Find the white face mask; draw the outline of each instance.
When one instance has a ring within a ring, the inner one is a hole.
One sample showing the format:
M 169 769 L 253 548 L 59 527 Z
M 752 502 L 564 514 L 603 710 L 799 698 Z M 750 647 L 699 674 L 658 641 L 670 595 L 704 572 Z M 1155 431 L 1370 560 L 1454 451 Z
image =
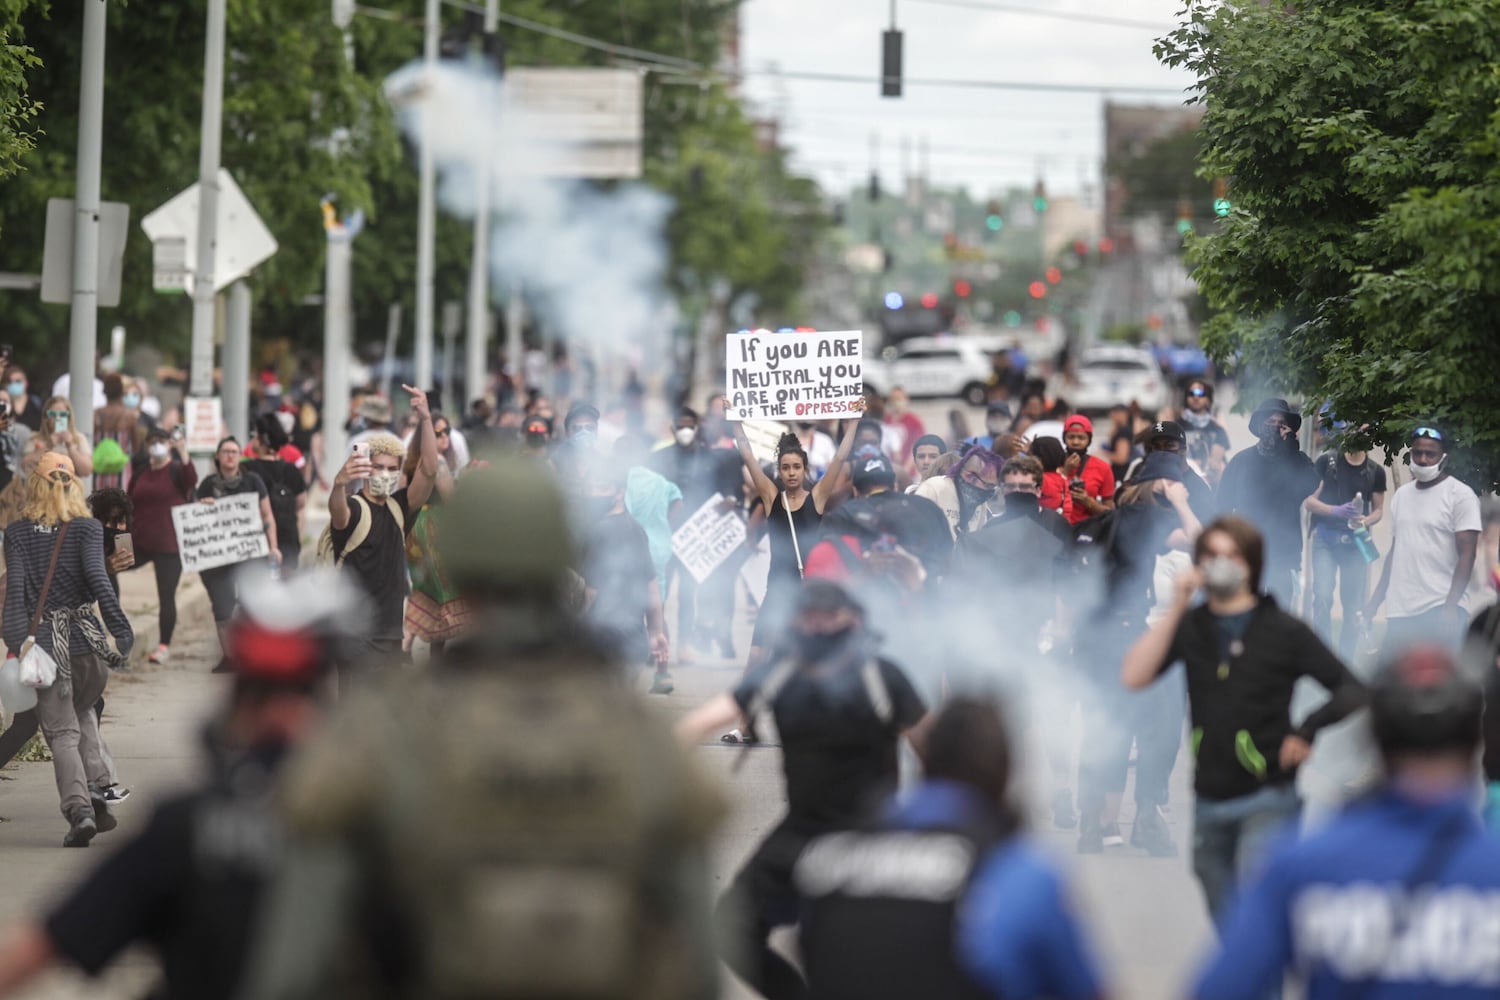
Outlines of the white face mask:
M 1202 567 L 1205 587 L 1211 596 L 1222 599 L 1232 597 L 1239 594 L 1248 580 L 1248 569 L 1237 560 L 1224 556 L 1215 556 L 1204 563 Z
M 154 459 L 161 459 L 167 457 L 170 451 L 169 447 L 166 443 L 158 442 L 150 445 L 148 449 L 149 456 Z
M 1446 455 L 1437 463 L 1430 466 L 1424 466 L 1418 465 L 1413 462 L 1410 466 L 1410 470 L 1415 480 L 1420 483 L 1431 483 L 1441 476 L 1446 459 Z
M 373 497 L 386 497 L 397 491 L 399 487 L 400 477 L 399 471 L 378 471 L 371 474 L 368 483 L 368 492 Z
M 675 430 L 674 435 L 677 444 L 683 447 L 688 447 L 696 440 L 697 430 L 692 427 L 683 427 Z

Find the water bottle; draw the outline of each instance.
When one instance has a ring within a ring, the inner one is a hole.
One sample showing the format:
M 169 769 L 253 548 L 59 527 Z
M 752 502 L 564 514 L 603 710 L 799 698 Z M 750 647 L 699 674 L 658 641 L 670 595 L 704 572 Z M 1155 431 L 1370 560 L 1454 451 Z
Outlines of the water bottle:
M 1355 545 L 1359 553 L 1367 564 L 1371 564 L 1379 558 L 1380 554 L 1369 530 L 1363 523 L 1362 518 L 1351 518 L 1347 523 L 1352 533 Z M 1352 502 L 1358 508 L 1362 499 L 1362 494 L 1357 492 Z

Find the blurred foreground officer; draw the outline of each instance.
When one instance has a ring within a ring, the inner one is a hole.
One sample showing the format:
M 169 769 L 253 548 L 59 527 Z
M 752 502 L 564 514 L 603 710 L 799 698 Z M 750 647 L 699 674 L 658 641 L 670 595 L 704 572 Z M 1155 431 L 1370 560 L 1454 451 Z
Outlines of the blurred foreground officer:
M 1500 996 L 1500 844 L 1486 833 L 1475 810 L 1475 755 L 1480 743 L 1483 698 L 1479 684 L 1460 674 L 1450 653 L 1436 646 L 1418 646 L 1401 655 L 1375 680 L 1371 700 L 1372 728 L 1389 777 L 1384 787 L 1348 808 L 1325 829 L 1273 853 L 1264 874 L 1232 908 L 1222 938 L 1224 945 L 1197 983 L 1194 996 L 1207 1000 L 1255 999 L 1281 984 L 1284 971 L 1305 979 L 1307 1000 L 1361 997 L 1365 1000 L 1435 1000 Z
M 331 574 L 307 574 L 282 592 L 257 600 L 253 587 L 242 591 L 244 615 L 226 633 L 234 682 L 227 707 L 204 731 L 210 774 L 204 786 L 161 804 L 143 831 L 96 869 L 41 922 L 18 927 L 0 950 L 0 994 L 17 988 L 55 962 L 66 962 L 96 975 L 130 944 L 146 943 L 160 960 L 163 978 L 152 998 L 231 997 L 242 973 L 247 945 L 266 883 L 278 861 L 282 831 L 272 802 L 275 777 L 289 750 L 302 741 L 321 716 L 321 697 L 334 639 L 351 622 L 359 597 Z
M 821 1000 L 905 1000 L 922 997 L 1028 1000 L 1092 1000 L 1102 995 L 1094 964 L 1065 899 L 1059 875 L 1044 855 L 1017 836 L 1018 818 L 1010 801 L 1011 745 L 996 703 L 959 696 L 945 706 L 925 736 L 925 781 L 893 804 L 879 823 L 864 831 L 834 834 L 813 841 L 796 865 L 796 884 L 804 900 L 801 942 L 811 996 Z
M 370 995 L 422 998 L 632 998 L 708 1000 L 717 993 L 717 971 L 709 937 L 707 842 L 723 804 L 642 701 L 623 687 L 622 664 L 594 644 L 565 599 L 574 553 L 561 491 L 535 464 L 513 456 L 463 478 L 435 524 L 441 560 L 453 584 L 474 609 L 475 633 L 452 644 L 424 675 L 394 674 L 340 705 L 326 733 L 289 767 L 286 791 L 289 831 L 287 860 L 271 893 L 248 996 L 277 998 Z
M 709 701 L 679 722 L 676 732 L 684 742 L 693 743 L 739 719 L 750 734 L 770 716 L 781 741 L 788 812 L 736 876 L 715 910 L 716 932 L 730 967 L 768 1000 L 794 1000 L 809 995 L 801 974 L 768 944 L 773 929 L 798 922 L 798 897 L 792 881 L 793 868 L 807 842 L 819 835 L 858 828 L 895 790 L 898 777 L 898 743 L 926 717 L 924 704 L 900 669 L 874 654 L 875 640 L 866 629 L 863 609 L 841 586 L 822 580 L 809 580 L 800 590 L 795 618 L 782 646 L 785 652 L 750 673 L 737 689 Z

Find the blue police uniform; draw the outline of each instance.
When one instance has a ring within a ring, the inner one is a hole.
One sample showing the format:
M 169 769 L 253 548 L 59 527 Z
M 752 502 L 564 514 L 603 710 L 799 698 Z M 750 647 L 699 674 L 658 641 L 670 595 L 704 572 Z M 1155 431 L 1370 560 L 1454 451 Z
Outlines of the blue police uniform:
M 1096 966 L 1066 901 L 1061 879 L 1051 863 L 1023 838 L 993 830 L 993 813 L 972 789 L 954 782 L 928 781 L 895 802 L 873 830 L 839 835 L 825 867 L 815 841 L 799 866 L 798 881 L 807 903 L 803 923 L 803 942 L 812 996 L 821 998 L 930 996 L 1091 1000 L 1101 995 Z
M 1193 995 L 1202 1000 L 1259 1000 L 1280 984 L 1287 970 L 1306 980 L 1308 1000 L 1335 1000 L 1357 996 L 1364 1000 L 1451 1000 L 1500 997 L 1500 843 L 1485 831 L 1466 793 L 1456 792 L 1443 800 L 1419 802 L 1388 788 L 1349 807 L 1325 829 L 1272 851 L 1263 874 L 1234 902 L 1223 931 L 1221 949 L 1198 979 Z

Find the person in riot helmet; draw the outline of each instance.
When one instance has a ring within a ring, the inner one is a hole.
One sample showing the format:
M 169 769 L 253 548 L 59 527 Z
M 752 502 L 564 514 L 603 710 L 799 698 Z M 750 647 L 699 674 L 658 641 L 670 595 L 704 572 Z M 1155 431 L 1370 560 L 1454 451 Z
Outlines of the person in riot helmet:
M 576 551 L 559 485 L 525 458 L 497 456 L 490 467 L 465 475 L 435 521 L 439 555 L 453 584 L 473 608 L 475 629 L 446 648 L 425 675 L 388 674 L 381 685 L 341 704 L 324 733 L 290 764 L 285 789 L 289 846 L 267 906 L 248 998 L 261 1000 L 359 994 L 339 981 L 352 953 L 386 993 L 416 997 L 547 996 L 708 1000 L 717 994 L 716 965 L 709 938 L 707 840 L 723 812 L 721 799 L 639 697 L 618 683 L 621 665 L 580 623 Z
M 797 887 L 804 900 L 801 943 L 811 994 L 823 1000 L 877 1000 L 928 996 L 950 998 L 1051 998 L 1093 1000 L 1103 995 L 1096 963 L 1065 900 L 1061 877 L 1049 860 L 1019 836 L 1020 820 L 1012 800 L 1012 747 L 999 705 L 990 700 L 959 695 L 943 707 L 925 738 L 924 782 L 888 805 L 878 820 L 863 829 L 820 837 L 805 850 L 794 869 Z
M 1285 972 L 1296 970 L 1309 1000 L 1363 996 L 1405 1000 L 1442 1000 L 1496 995 L 1497 975 L 1493 945 L 1496 907 L 1500 894 L 1500 845 L 1485 831 L 1472 804 L 1475 753 L 1481 742 L 1482 689 L 1441 645 L 1408 647 L 1378 674 L 1371 688 L 1370 713 L 1374 740 L 1385 765 L 1386 781 L 1318 831 L 1278 849 L 1230 910 L 1220 948 L 1199 976 L 1192 995 L 1203 1000 L 1254 1000 L 1281 986 Z
M 233 997 L 245 966 L 247 943 L 277 856 L 279 823 L 274 808 L 275 777 L 288 752 L 306 738 L 321 715 L 334 645 L 360 628 L 362 602 L 352 586 L 331 570 L 304 575 L 281 591 L 268 582 L 243 592 L 244 615 L 231 625 L 227 638 L 233 678 L 229 698 L 202 732 L 210 773 L 200 786 L 160 803 L 142 831 L 95 869 L 41 920 L 21 924 L 0 948 L 0 995 L 16 990 L 52 964 L 69 964 L 96 975 L 133 943 L 145 943 L 161 962 L 162 982 L 153 997 Z
M 770 1000 L 807 997 L 807 986 L 794 966 L 771 948 L 767 938 L 775 928 L 797 922 L 799 901 L 791 879 L 798 856 L 812 837 L 854 828 L 897 787 L 897 746 L 903 735 L 909 739 L 926 714 L 924 704 L 905 675 L 894 665 L 874 655 L 863 608 L 842 586 L 823 580 L 810 580 L 803 585 L 784 652 L 748 675 L 739 687 L 704 704 L 677 723 L 678 737 L 690 745 L 737 719 L 751 734 L 770 717 L 782 742 L 788 812 L 737 875 L 717 906 L 715 923 L 726 963 L 748 984 Z

